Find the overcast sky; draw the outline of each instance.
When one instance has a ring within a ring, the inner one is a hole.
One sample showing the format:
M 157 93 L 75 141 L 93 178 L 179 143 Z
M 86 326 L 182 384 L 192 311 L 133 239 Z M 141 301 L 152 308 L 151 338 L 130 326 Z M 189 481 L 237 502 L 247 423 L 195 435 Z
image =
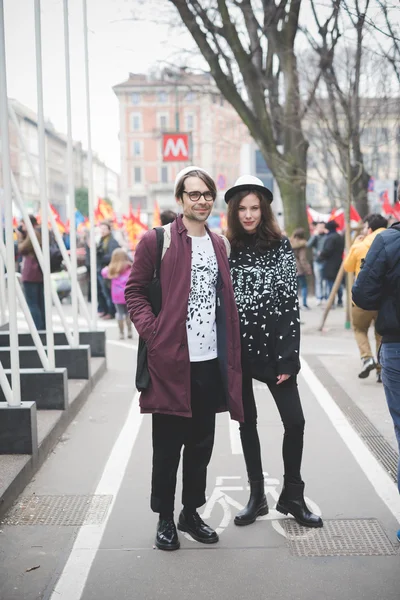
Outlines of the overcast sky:
M 128 20 L 134 7 L 138 16 L 145 16 L 138 0 L 88 0 L 88 13 L 91 92 L 93 149 L 115 170 L 120 170 L 118 133 L 119 127 L 118 101 L 111 87 L 128 78 L 128 72 L 144 72 L 158 61 L 174 52 L 174 41 L 168 39 L 169 31 L 168 27 L 138 20 Z M 34 27 L 34 0 L 4 0 L 5 11 L 8 93 L 9 97 L 14 98 L 36 111 L 36 73 Z M 63 35 L 63 0 L 42 0 L 42 27 L 44 96 L 45 114 L 59 131 L 66 132 L 64 40 Z M 87 137 L 84 81 L 82 0 L 70 0 L 70 47 L 73 107 L 73 138 L 82 141 L 85 146 Z M 148 0 L 147 7 L 152 3 Z

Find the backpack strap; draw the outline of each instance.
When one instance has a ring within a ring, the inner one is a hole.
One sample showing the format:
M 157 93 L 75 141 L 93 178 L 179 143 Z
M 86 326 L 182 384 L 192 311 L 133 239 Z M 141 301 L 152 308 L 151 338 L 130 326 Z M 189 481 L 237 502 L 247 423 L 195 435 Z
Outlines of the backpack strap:
M 162 227 L 164 233 L 163 248 L 162 247 L 161 261 L 164 257 L 166 252 L 170 246 L 171 242 L 171 223 L 168 224 Z
M 227 256 L 229 259 L 231 252 L 231 245 L 228 239 L 224 235 L 220 234 L 220 237 L 223 239 L 225 246 Z
M 165 240 L 164 231 L 164 227 L 155 227 L 156 234 L 157 250 L 155 270 L 154 277 L 158 279 L 160 278 L 160 271 L 161 263 L 163 256 L 163 251 Z

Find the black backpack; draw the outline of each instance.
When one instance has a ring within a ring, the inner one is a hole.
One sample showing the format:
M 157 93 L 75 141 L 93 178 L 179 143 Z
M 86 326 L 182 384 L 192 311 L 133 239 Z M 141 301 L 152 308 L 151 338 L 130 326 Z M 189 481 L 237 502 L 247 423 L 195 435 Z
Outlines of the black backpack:
M 164 241 L 164 227 L 157 227 L 156 229 L 157 252 L 155 269 L 153 278 L 148 287 L 147 294 L 150 303 L 154 314 L 156 317 L 160 313 L 162 304 L 162 294 L 160 278 L 160 269 L 161 265 Z M 137 356 L 136 381 L 136 387 L 139 392 L 142 392 L 148 388 L 150 383 L 150 376 L 147 364 L 147 347 L 145 341 L 139 336 L 139 342 Z

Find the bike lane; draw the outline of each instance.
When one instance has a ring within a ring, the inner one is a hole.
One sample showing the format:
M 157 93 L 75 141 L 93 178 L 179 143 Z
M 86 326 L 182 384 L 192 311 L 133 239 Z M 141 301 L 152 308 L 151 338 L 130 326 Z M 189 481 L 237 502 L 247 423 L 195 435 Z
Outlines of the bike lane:
M 399 598 L 399 558 L 395 535 L 400 514 L 400 505 L 396 488 L 366 449 L 355 433 L 330 403 L 328 394 L 305 364 L 299 384 L 306 420 L 303 477 L 306 483 L 306 495 L 313 510 L 321 511 L 326 524 L 323 530 L 292 530 L 289 525 L 294 522 L 273 510 L 282 482 L 281 448 L 283 431 L 274 402 L 264 385 L 256 384 L 260 436 L 270 514 L 247 527 L 236 527 L 233 523 L 234 514 L 246 504 L 248 495 L 245 467 L 238 442 L 236 422 L 232 425 L 226 415 L 218 415 L 215 447 L 208 475 L 207 504 L 199 511 L 220 534 L 220 543 L 205 547 L 180 533 L 181 550 L 169 554 L 153 548 L 157 517 L 150 511 L 149 500 L 151 469 L 151 421 L 150 417 L 138 418 L 135 404 L 131 412 L 132 420 L 125 433 L 129 442 L 129 428 L 133 423 L 138 433 L 136 440 L 130 439 L 132 452 L 126 458 L 126 470 L 120 455 L 116 454 L 110 468 L 113 473 L 121 469 L 119 483 L 106 481 L 104 491 L 117 492 L 107 523 L 101 529 L 82 527 L 51 599 L 73 600 L 144 599 L 159 598 L 185 600 L 198 599 L 266 598 L 306 600 L 322 597 L 332 600 L 342 598 L 370 600 L 380 597 L 390 600 Z M 181 509 L 179 484 L 176 497 L 176 517 Z M 379 555 L 359 556 L 359 552 L 371 552 Z M 341 556 L 329 556 L 338 551 Z

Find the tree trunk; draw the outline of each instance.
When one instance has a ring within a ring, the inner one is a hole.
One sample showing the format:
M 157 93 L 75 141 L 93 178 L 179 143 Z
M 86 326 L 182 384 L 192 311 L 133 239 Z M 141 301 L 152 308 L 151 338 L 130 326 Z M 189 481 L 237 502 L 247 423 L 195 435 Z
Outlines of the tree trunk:
M 285 230 L 289 237 L 296 228 L 300 227 L 304 228 L 307 234 L 309 228 L 306 211 L 306 194 L 305 189 L 297 186 L 292 186 L 288 181 L 280 182 L 278 180 L 278 183 L 281 194 L 284 212 Z
M 358 168 L 353 167 L 352 172 L 353 172 L 352 195 L 356 209 L 362 218 L 366 216 L 369 212 L 368 199 L 368 185 L 370 177 L 368 173 L 363 169 L 361 175 L 357 178 L 359 172 Z

